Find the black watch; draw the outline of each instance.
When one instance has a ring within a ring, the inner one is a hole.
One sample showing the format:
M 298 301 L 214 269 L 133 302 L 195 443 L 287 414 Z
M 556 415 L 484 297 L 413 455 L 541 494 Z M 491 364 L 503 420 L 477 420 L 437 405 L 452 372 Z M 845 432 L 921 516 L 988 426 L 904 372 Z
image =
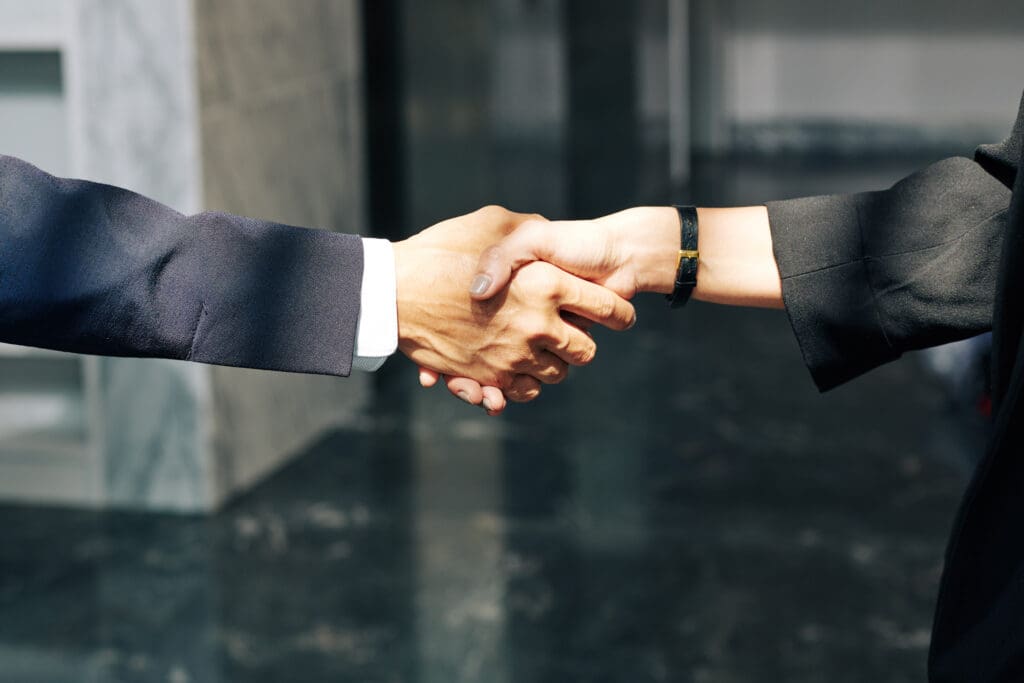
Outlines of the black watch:
M 680 308 L 688 302 L 697 283 L 697 274 L 699 257 L 698 246 L 698 216 L 696 206 L 680 206 L 675 207 L 680 219 L 681 244 L 674 288 L 672 293 L 666 296 L 667 303 L 672 308 Z

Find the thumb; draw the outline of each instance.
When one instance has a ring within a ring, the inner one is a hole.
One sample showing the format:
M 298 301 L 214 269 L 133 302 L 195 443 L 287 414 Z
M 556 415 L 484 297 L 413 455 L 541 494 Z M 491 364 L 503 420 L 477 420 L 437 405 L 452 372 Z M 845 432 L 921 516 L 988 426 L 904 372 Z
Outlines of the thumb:
M 499 242 L 488 247 L 480 254 L 475 275 L 470 286 L 471 297 L 478 300 L 489 299 L 506 287 L 514 271 L 520 267 L 540 258 L 539 253 L 546 237 L 545 222 L 532 220 L 525 222 L 514 231 Z

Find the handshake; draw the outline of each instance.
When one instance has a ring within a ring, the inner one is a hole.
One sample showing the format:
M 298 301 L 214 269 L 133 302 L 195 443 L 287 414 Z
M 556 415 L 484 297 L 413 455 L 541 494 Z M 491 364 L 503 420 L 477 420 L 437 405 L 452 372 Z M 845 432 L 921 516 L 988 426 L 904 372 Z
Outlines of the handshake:
M 587 330 L 594 323 L 619 331 L 633 327 L 637 315 L 628 300 L 641 291 L 672 293 L 680 256 L 680 220 L 674 207 L 644 207 L 630 209 L 594 220 L 549 222 L 537 215 L 518 214 L 493 206 L 437 224 L 394 246 L 399 349 L 420 367 L 420 383 L 430 387 L 443 378 L 452 394 L 497 416 L 509 401 L 526 402 L 538 397 L 543 384 L 554 384 L 566 379 L 570 366 L 583 366 L 595 359 L 596 345 Z M 722 211 L 758 212 L 715 216 L 716 210 L 701 210 L 700 274 L 694 297 L 721 303 L 779 305 L 778 275 L 771 252 L 763 206 Z M 764 220 L 766 244 L 734 233 L 750 221 Z M 731 275 L 737 271 L 747 271 L 738 283 Z

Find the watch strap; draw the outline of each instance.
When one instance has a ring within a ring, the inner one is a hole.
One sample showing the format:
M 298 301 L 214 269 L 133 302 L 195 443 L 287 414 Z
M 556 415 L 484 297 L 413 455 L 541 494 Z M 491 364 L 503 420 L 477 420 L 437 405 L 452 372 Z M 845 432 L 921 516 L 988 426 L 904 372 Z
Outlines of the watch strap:
M 696 206 L 682 206 L 676 205 L 676 209 L 680 219 L 680 244 L 674 288 L 672 293 L 666 296 L 667 303 L 672 308 L 679 308 L 687 303 L 697 283 L 697 274 L 699 258 L 698 245 L 698 218 Z

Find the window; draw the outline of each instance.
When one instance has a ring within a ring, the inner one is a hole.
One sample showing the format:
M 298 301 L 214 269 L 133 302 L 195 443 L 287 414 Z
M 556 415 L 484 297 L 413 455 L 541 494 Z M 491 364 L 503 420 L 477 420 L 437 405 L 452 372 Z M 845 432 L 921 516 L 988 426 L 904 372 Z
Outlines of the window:
M 56 51 L 10 52 L 0 51 L 0 153 L 19 157 L 37 165 L 49 172 L 60 175 L 69 172 L 68 139 L 60 54 Z

